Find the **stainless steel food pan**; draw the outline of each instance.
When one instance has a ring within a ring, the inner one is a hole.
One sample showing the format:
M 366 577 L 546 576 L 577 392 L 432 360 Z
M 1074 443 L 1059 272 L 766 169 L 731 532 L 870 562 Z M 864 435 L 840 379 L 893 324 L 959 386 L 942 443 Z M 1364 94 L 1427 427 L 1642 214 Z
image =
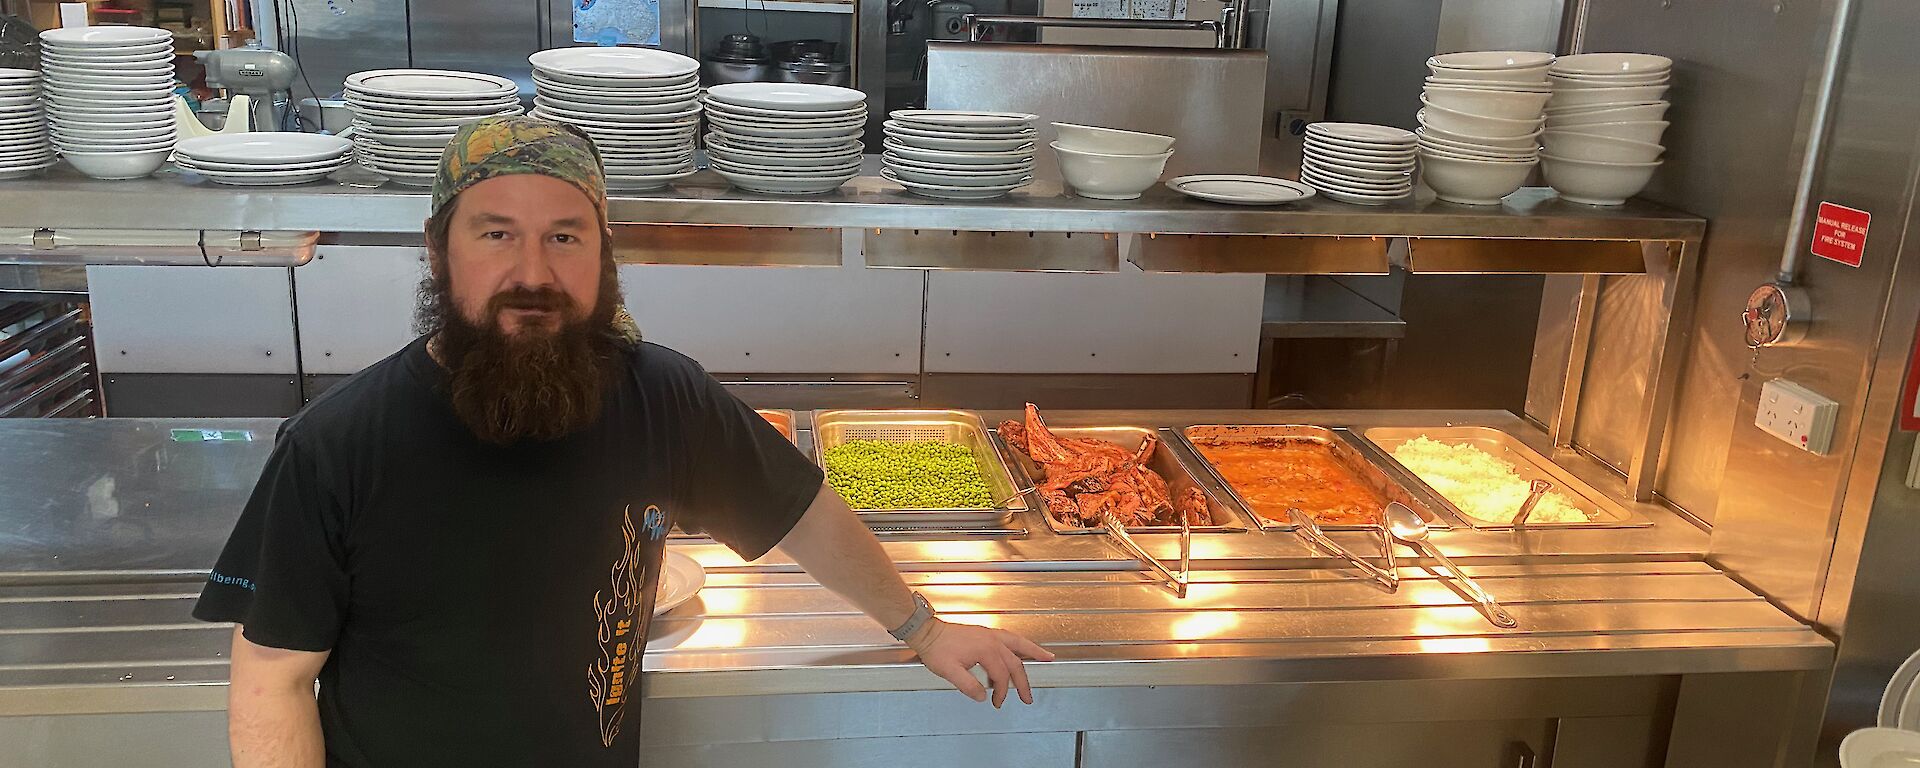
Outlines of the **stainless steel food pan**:
M 826 451 L 850 440 L 874 440 L 895 442 L 948 441 L 967 446 L 985 480 L 991 495 L 1002 503 L 990 509 L 899 509 L 885 510 L 855 509 L 870 525 L 892 527 L 920 526 L 931 527 L 1008 527 L 1014 515 L 1027 509 L 1027 503 L 1005 462 L 1001 458 L 983 421 L 976 413 L 954 410 L 822 410 L 814 412 L 812 433 L 815 461 L 824 468 Z
M 1244 533 L 1247 529 L 1245 521 L 1226 503 L 1204 485 L 1191 464 L 1178 451 L 1171 433 L 1143 427 L 1125 426 L 1104 427 L 1050 427 L 1049 431 L 1062 439 L 1091 439 L 1112 443 L 1130 451 L 1137 450 L 1147 436 L 1158 434 L 1160 443 L 1145 466 L 1166 480 L 1171 498 L 1176 498 L 1188 488 L 1199 488 L 1207 500 L 1211 523 L 1190 527 L 1193 533 Z M 996 430 L 996 434 L 1007 449 L 1024 487 L 1033 488 L 1046 477 L 1044 468 L 1011 445 Z M 1049 526 L 1055 533 L 1070 534 L 1103 533 L 1101 526 L 1081 527 L 1057 520 L 1042 500 L 1038 502 Z M 1165 526 L 1135 526 L 1126 528 L 1129 533 L 1180 533 L 1180 525 Z
M 1326 446 L 1337 461 L 1363 483 L 1390 502 L 1397 501 L 1411 508 L 1434 529 L 1449 528 L 1448 520 L 1436 511 L 1440 506 L 1426 494 L 1386 471 L 1360 448 L 1361 444 L 1348 430 L 1310 425 L 1193 425 L 1182 428 L 1177 434 L 1211 476 L 1248 518 L 1257 521 L 1262 528 L 1273 530 L 1291 530 L 1295 527 L 1289 520 L 1264 518 L 1224 477 L 1199 448 L 1201 444 L 1233 443 L 1308 442 Z M 1379 530 L 1377 525 L 1323 525 L 1326 530 Z
M 1587 514 L 1591 520 L 1583 523 L 1528 522 L 1526 528 L 1618 528 L 1651 526 L 1651 522 L 1635 513 L 1597 502 L 1598 494 L 1517 438 L 1497 428 L 1473 426 L 1446 427 L 1380 427 L 1365 429 L 1364 435 L 1394 472 L 1432 497 L 1452 513 L 1478 529 L 1511 529 L 1511 523 L 1476 517 L 1442 495 L 1411 470 L 1392 458 L 1392 452 L 1406 442 L 1420 436 L 1450 444 L 1468 444 L 1513 465 L 1522 481 L 1544 479 L 1552 483 L 1554 491 L 1567 498 L 1571 505 Z

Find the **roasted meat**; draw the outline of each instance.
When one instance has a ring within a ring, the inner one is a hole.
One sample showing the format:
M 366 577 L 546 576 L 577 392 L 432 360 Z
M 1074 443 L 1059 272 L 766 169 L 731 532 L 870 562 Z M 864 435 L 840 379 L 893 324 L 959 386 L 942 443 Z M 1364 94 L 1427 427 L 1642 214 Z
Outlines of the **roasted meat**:
M 1083 527 L 1099 525 L 1109 514 L 1128 527 L 1181 524 L 1178 515 L 1185 515 L 1192 525 L 1206 525 L 1211 519 L 1204 494 L 1197 488 L 1185 488 L 1176 500 L 1171 495 L 1166 480 L 1145 466 L 1158 446 L 1158 438 L 1150 434 L 1134 452 L 1101 440 L 1061 438 L 1046 428 L 1035 405 L 1027 404 L 1025 422 L 1008 420 L 998 427 L 1005 442 L 1040 465 L 1045 475 L 1036 486 L 1051 515 L 1062 523 Z

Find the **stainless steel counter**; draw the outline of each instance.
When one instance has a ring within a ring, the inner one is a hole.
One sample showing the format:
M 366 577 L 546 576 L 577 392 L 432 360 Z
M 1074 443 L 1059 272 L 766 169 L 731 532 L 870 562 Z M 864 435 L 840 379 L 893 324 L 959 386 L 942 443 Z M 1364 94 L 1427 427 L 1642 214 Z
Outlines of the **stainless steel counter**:
M 837 765 L 905 748 L 945 750 L 936 765 L 965 765 L 956 737 L 1019 755 L 1037 743 L 1051 750 L 1033 765 L 1133 765 L 1130 744 L 1182 739 L 1154 728 L 1200 728 L 1239 745 L 1216 764 L 1260 764 L 1261 717 L 1323 723 L 1334 734 L 1374 716 L 1353 706 L 1383 696 L 1421 710 L 1407 721 L 1480 723 L 1400 734 L 1395 749 L 1415 749 L 1471 731 L 1478 750 L 1520 740 L 1537 745 L 1557 726 L 1562 750 L 1639 754 L 1673 713 L 1680 680 L 1750 680 L 1762 690 L 1792 684 L 1830 663 L 1832 644 L 1701 560 L 1705 534 L 1656 505 L 1636 505 L 1652 528 L 1506 534 L 1458 529 L 1436 535 L 1519 619 L 1515 630 L 1495 629 L 1458 591 L 1414 560 L 1402 560 L 1402 588 L 1387 594 L 1279 532 L 1198 536 L 1199 567 L 1187 598 L 1175 598 L 1099 537 L 1056 535 L 1030 520 L 1027 537 L 885 543 L 911 583 L 954 619 L 1020 631 L 1058 652 L 1060 660 L 1028 667 L 1043 704 L 999 713 L 967 706 L 880 629 L 775 553 L 749 565 L 713 544 L 674 542 L 711 568 L 700 597 L 661 618 L 645 656 L 646 742 L 687 765 L 761 764 L 773 748 L 788 765 Z M 199 584 L 266 453 L 265 441 L 176 442 L 168 428 L 272 431 L 273 420 L 103 421 L 0 423 L 0 483 L 9 488 L 0 515 L 0 736 L 54 728 L 105 745 L 86 754 L 139 755 L 155 737 L 196 751 L 195 766 L 218 754 L 230 628 L 188 618 Z M 1540 449 L 1545 436 L 1499 412 L 1060 412 L 1050 414 L 1051 424 L 1257 422 L 1283 418 L 1327 424 L 1487 424 L 1518 432 Z M 1625 484 L 1603 467 L 1569 453 L 1555 459 L 1619 504 Z M 1077 738 L 1108 762 L 1068 760 Z M 1433 765 L 1484 765 L 1480 758 L 1456 757 Z M 1157 700 L 1165 717 L 1126 703 Z
M 1626 240 L 1697 240 L 1704 235 L 1704 219 L 1638 199 L 1620 208 L 1598 208 L 1563 202 L 1545 187 L 1521 190 L 1499 208 L 1456 206 L 1425 196 L 1377 207 L 1349 205 L 1318 197 L 1294 205 L 1265 208 L 1224 205 L 1189 199 L 1160 186 L 1135 201 L 1101 201 L 1067 195 L 1058 184 L 1036 184 L 997 201 L 955 202 L 917 197 L 875 175 L 862 176 L 830 195 L 783 198 L 739 192 L 710 172 L 703 172 L 662 191 L 612 195 L 609 218 L 617 223 L 819 228 L 890 228 L 988 231 L 1181 233 L 1466 238 L 1510 238 Z M 100 210 L 113 210 L 116 229 L 305 231 L 418 234 L 429 207 L 425 190 L 391 185 L 357 171 L 341 172 L 332 182 L 281 188 L 229 188 L 169 174 L 138 180 L 106 182 L 87 179 L 63 165 L 41 178 L 8 182 L 0 187 L 9 204 L 0 208 L 0 228 L 98 228 Z

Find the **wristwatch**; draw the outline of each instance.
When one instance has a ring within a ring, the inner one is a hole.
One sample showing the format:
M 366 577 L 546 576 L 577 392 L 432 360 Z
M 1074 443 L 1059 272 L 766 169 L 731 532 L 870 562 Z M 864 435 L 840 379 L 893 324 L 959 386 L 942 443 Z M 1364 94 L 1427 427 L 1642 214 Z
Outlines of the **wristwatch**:
M 920 630 L 925 624 L 935 618 L 935 612 L 925 597 L 917 592 L 913 592 L 915 610 L 900 626 L 889 631 L 890 635 L 903 642 Z

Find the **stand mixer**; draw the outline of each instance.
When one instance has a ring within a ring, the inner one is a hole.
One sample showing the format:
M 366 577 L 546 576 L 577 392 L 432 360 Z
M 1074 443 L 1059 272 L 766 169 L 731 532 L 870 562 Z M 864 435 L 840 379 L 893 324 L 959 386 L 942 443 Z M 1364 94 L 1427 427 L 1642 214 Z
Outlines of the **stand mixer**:
M 280 94 L 289 94 L 298 73 L 294 59 L 285 53 L 267 48 L 254 41 L 241 48 L 198 52 L 194 54 L 206 66 L 206 82 L 210 87 L 226 89 L 230 94 L 246 95 L 252 104 L 254 130 L 262 131 L 280 131 L 276 97 Z

